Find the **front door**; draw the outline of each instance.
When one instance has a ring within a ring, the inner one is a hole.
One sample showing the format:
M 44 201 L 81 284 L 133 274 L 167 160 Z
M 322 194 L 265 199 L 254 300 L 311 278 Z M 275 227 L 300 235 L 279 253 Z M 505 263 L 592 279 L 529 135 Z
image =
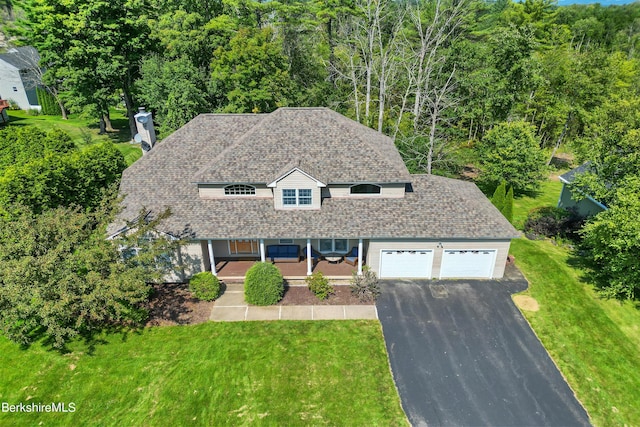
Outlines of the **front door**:
M 229 243 L 230 254 L 258 254 L 258 244 L 257 240 L 230 240 Z

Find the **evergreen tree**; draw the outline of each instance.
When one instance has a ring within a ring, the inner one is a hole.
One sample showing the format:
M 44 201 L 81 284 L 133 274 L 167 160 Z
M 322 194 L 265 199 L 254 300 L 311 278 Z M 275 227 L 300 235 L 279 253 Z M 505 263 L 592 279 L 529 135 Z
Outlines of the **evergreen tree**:
M 510 222 L 512 222 L 513 218 L 513 204 L 514 198 L 513 187 L 509 187 L 509 189 L 506 196 L 504 205 L 504 209 L 502 210 L 501 211 L 505 217 Z
M 502 212 L 504 210 L 506 195 L 506 181 L 502 181 L 498 186 L 494 192 L 493 197 L 492 195 L 491 201 L 498 210 Z

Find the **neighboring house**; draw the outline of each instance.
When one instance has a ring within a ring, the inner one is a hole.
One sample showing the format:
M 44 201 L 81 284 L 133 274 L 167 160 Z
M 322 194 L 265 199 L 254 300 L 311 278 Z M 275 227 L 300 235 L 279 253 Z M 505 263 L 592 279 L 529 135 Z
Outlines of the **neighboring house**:
M 36 49 L 32 47 L 19 47 L 9 49 L 7 53 L 0 54 L 0 98 L 5 100 L 14 101 L 22 110 L 36 109 L 40 109 L 36 91 L 37 84 L 39 81 L 38 73 L 33 69 L 39 63 L 39 55 Z
M 583 193 L 573 185 L 575 181 L 576 176 L 589 171 L 590 163 L 588 162 L 558 177 L 563 184 L 560 196 L 558 203 L 558 207 L 574 211 L 578 215 L 583 218 L 595 215 L 609 208 L 589 195 Z
M 511 239 L 520 235 L 473 183 L 431 175 L 410 175 L 390 138 L 326 108 L 281 108 L 269 114 L 202 114 L 158 144 L 123 173 L 120 191 L 124 195 L 122 219 L 134 219 L 143 207 L 155 213 L 170 207 L 173 215 L 164 221 L 160 231 L 174 235 L 189 235 L 190 242 L 183 253 L 195 263 L 186 276 L 200 270 L 210 270 L 223 276 L 230 263 L 240 260 L 289 260 L 300 264 L 300 271 L 310 275 L 319 259 L 352 261 L 354 271 L 360 273 L 366 264 L 382 278 L 499 278 L 503 276 Z M 112 232 L 125 224 L 121 222 L 112 226 Z

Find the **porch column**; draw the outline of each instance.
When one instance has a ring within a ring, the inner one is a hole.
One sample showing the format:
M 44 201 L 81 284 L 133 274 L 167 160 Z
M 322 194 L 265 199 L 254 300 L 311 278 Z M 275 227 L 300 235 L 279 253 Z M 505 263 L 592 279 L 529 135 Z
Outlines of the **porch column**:
M 308 276 L 312 275 L 312 259 L 311 240 L 307 238 L 307 246 L 306 250 L 307 256 L 307 274 Z
M 215 260 L 213 251 L 212 240 L 208 240 L 208 248 L 209 258 L 211 269 L 212 274 L 217 277 L 217 273 L 215 265 Z
M 358 255 L 357 253 L 358 258 L 357 275 L 362 275 L 362 264 L 363 244 L 363 239 L 359 237 L 358 246 Z
M 259 245 L 260 255 L 261 262 L 265 262 L 266 259 L 265 254 L 265 250 L 264 239 L 260 239 L 259 241 Z

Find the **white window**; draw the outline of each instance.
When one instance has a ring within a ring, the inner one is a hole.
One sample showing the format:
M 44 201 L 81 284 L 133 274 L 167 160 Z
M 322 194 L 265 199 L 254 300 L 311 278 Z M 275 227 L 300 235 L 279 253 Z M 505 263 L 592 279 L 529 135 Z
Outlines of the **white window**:
M 310 189 L 302 189 L 298 190 L 298 194 L 299 192 L 298 201 L 299 205 L 311 205 L 312 203 L 312 190 Z
M 282 198 L 283 206 L 287 207 L 296 206 L 310 206 L 312 203 L 312 189 L 282 189 Z
M 332 253 L 330 252 L 344 253 L 348 252 L 348 239 L 319 239 L 318 244 L 319 252 L 324 253 Z
M 229 185 L 224 188 L 225 195 L 255 195 L 255 187 L 247 185 L 241 185 Z

